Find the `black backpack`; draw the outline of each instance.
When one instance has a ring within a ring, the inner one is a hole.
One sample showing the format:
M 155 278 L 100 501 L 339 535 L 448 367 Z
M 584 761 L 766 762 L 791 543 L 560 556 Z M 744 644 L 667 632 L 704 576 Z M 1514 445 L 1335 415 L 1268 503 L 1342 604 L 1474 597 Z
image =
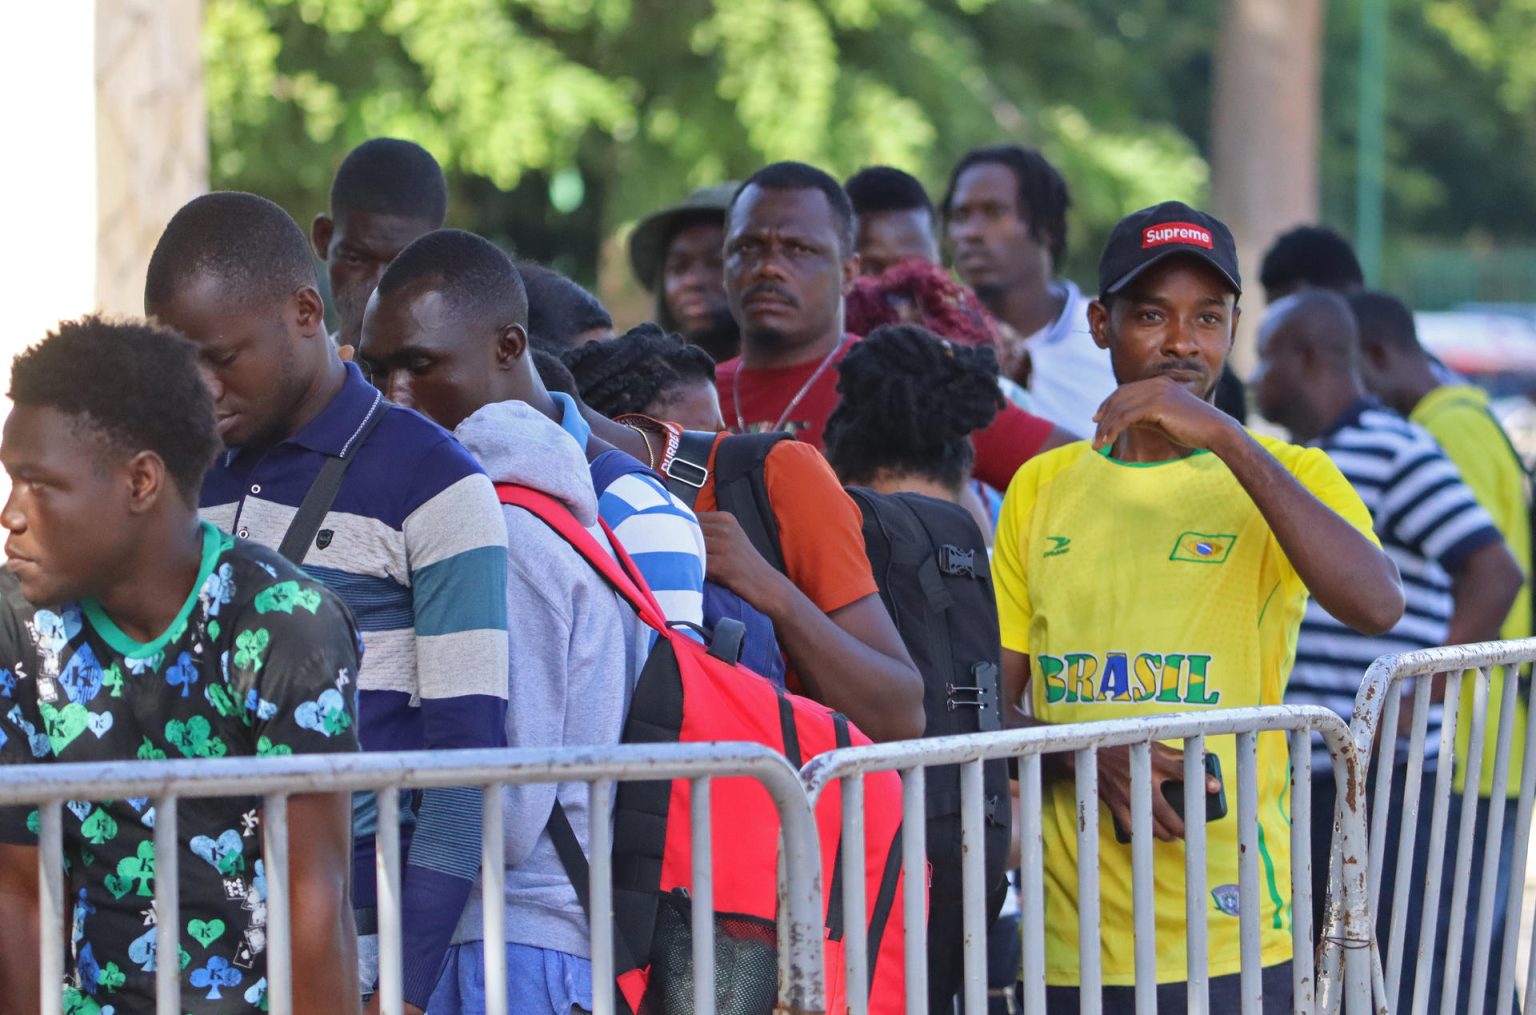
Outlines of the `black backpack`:
M 862 514 L 865 547 L 882 599 L 924 681 L 925 737 L 992 731 L 1001 728 L 999 626 L 985 538 L 968 511 L 956 504 L 913 493 L 883 494 L 861 488 L 847 488 Z M 929 767 L 926 776 L 930 878 L 929 960 L 930 1010 L 942 1010 L 960 983 L 962 967 L 960 792 L 957 766 Z M 784 432 L 728 436 L 720 445 L 715 464 L 715 497 L 721 509 L 732 513 L 763 557 L 782 573 L 785 567 L 763 473 L 765 459 Z M 987 810 L 985 854 L 990 913 L 994 916 L 1003 899 L 1012 818 L 1006 761 L 986 763 L 983 789 Z M 694 479 L 705 474 L 715 435 L 686 432 L 676 453 L 682 465 L 668 468 L 669 484 L 681 498 L 673 473 Z

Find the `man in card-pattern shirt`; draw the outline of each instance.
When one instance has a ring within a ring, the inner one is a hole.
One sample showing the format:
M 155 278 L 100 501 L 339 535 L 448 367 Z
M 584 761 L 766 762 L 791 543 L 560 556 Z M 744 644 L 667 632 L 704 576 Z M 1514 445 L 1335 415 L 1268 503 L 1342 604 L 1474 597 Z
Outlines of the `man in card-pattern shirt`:
M 341 601 L 271 550 L 229 536 L 197 518 L 196 500 L 204 471 L 218 448 L 212 402 L 199 377 L 195 349 L 179 337 L 143 324 L 72 321 L 14 361 L 11 396 L 15 401 L 0 456 L 14 486 L 5 508 L 7 571 L 0 579 L 0 763 L 111 762 L 356 751 L 357 631 Z M 171 916 L 163 908 L 151 800 L 69 800 L 61 812 L 70 929 L 62 1007 L 69 1013 L 153 1011 L 158 922 Z M 263 803 L 256 796 L 178 802 L 180 1012 L 225 1013 L 266 1011 L 267 874 L 263 856 Z M 357 1013 L 355 934 L 346 894 L 349 824 L 347 793 L 294 795 L 289 801 L 292 961 L 295 1010 Z M 61 984 L 38 984 L 37 809 L 0 808 L 0 997 L 26 1011 Z

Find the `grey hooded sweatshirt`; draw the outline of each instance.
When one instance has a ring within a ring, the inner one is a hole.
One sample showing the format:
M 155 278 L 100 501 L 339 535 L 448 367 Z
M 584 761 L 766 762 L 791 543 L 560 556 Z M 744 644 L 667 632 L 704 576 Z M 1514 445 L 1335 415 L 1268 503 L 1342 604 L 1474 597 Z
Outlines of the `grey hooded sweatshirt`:
M 617 744 L 648 639 L 634 613 L 576 551 L 543 522 L 519 507 L 505 506 L 508 535 L 509 696 L 506 730 L 510 747 L 550 747 Z M 557 796 L 555 784 L 505 786 L 505 926 L 507 942 L 555 950 L 589 958 L 588 922 L 544 828 Z M 454 433 L 494 481 L 528 486 L 558 499 L 606 545 L 597 525 L 597 503 L 584 453 L 561 427 L 522 402 L 487 404 L 463 422 Z M 588 792 L 585 783 L 559 784 L 557 794 L 584 849 L 588 846 Z M 481 889 L 477 883 L 452 940 L 457 944 L 483 938 Z

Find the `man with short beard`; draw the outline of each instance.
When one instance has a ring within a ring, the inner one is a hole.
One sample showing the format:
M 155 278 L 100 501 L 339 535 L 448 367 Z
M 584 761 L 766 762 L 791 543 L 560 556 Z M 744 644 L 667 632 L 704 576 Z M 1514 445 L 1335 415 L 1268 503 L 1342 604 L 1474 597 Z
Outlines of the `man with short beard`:
M 1380 549 L 1365 505 L 1325 453 L 1250 433 L 1210 403 L 1238 324 L 1241 287 L 1234 241 L 1225 224 L 1182 203 L 1168 202 L 1132 214 L 1115 227 L 1099 264 L 1099 298 L 1088 309 L 1093 338 L 1111 361 L 1120 386 L 1097 408 L 1094 437 L 1040 456 L 1021 469 L 1004 499 L 993 559 L 1002 640 L 1004 717 L 1012 725 L 1068 723 L 1281 703 L 1309 595 L 1348 627 L 1374 636 L 1392 627 L 1404 612 L 1403 588 L 1391 559 Z M 1241 968 L 1237 821 L 1230 815 L 1206 826 L 1208 1010 L 1227 1012 L 1239 1008 L 1243 973 L 1260 972 L 1264 1012 L 1292 1011 L 1290 902 L 1279 893 L 1289 878 L 1288 755 L 1284 736 L 1261 734 L 1257 746 L 1258 847 L 1270 876 L 1252 904 L 1259 917 L 1261 971 Z M 1077 1012 L 1089 999 L 1080 996 L 1078 811 L 1070 754 L 1047 760 L 1040 828 L 1044 854 L 1046 1013 Z M 1132 827 L 1129 748 L 1097 751 L 1102 1005 L 1108 1015 L 1136 1011 L 1131 852 L 1113 830 Z M 1155 991 L 1158 1011 L 1184 1010 L 1187 1002 L 1187 909 L 1182 877 L 1158 879 L 1151 889 L 1158 935 Z M 1154 869 L 1161 873 L 1185 869 L 1184 820 L 1167 798 L 1167 784 L 1184 780 L 1183 750 L 1155 742 L 1151 748 L 1151 828 Z M 1231 738 L 1212 737 L 1205 752 L 1219 758 L 1229 795 L 1237 777 L 1237 751 Z M 1206 793 L 1222 787 L 1208 769 Z M 1027 692 L 1033 714 L 1019 709 Z

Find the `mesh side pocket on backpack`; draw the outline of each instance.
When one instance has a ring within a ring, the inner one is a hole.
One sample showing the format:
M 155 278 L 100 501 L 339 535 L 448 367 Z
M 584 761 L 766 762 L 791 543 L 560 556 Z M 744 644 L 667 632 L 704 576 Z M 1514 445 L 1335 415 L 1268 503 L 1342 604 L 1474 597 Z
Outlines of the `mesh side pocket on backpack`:
M 714 917 L 715 992 L 717 1015 L 772 1015 L 777 1000 L 778 970 L 775 922 L 748 915 L 715 912 Z M 694 1015 L 691 899 L 684 891 L 674 891 L 661 896 L 652 947 L 650 978 L 638 1015 Z

